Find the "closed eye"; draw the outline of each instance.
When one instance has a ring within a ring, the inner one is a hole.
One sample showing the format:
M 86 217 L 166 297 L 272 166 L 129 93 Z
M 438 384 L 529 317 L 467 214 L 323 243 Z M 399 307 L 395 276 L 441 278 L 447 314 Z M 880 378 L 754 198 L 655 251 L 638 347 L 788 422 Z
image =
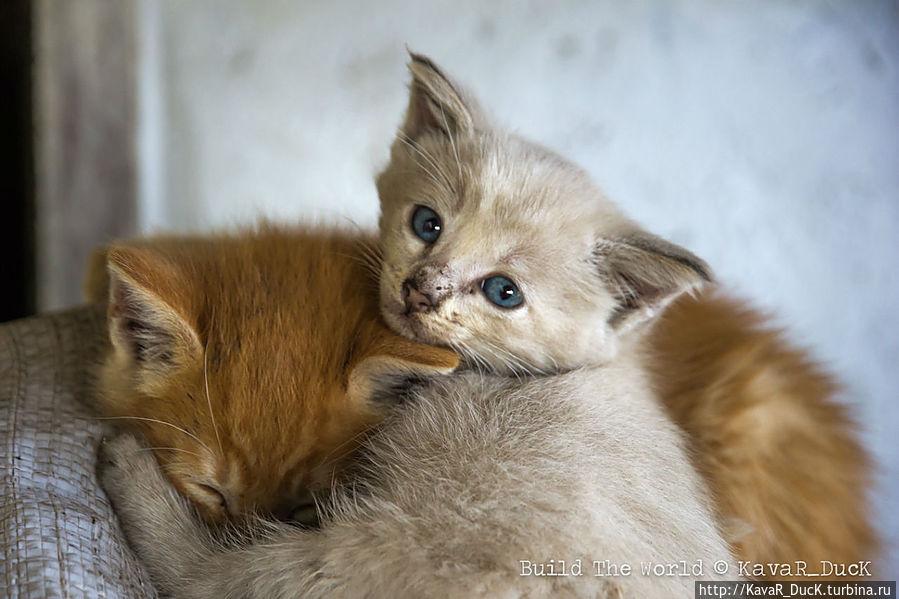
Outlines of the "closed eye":
M 214 509 L 220 509 L 227 513 L 230 509 L 226 496 L 220 489 L 210 484 L 200 483 L 193 483 L 192 487 L 195 492 L 195 499 L 208 507 Z

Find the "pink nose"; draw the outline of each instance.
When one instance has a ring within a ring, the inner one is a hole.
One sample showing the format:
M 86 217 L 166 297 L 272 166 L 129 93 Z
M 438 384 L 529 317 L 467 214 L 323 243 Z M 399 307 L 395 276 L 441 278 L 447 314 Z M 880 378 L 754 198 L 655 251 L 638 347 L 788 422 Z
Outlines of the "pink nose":
M 430 311 L 433 307 L 433 303 L 430 297 L 418 290 L 410 280 L 403 282 L 403 298 L 405 305 L 407 314 L 412 313 Z

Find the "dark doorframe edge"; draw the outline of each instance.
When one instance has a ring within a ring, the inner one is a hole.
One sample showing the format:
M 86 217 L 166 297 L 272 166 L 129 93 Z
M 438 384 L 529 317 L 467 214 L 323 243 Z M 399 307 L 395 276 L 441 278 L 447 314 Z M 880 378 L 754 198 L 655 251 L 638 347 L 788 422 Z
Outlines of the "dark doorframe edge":
M 0 268 L 0 322 L 34 314 L 36 307 L 36 278 L 35 241 L 34 160 L 32 96 L 32 0 L 4 0 L 0 5 L 0 86 L 5 107 L 0 113 L 0 250 L 3 262 Z

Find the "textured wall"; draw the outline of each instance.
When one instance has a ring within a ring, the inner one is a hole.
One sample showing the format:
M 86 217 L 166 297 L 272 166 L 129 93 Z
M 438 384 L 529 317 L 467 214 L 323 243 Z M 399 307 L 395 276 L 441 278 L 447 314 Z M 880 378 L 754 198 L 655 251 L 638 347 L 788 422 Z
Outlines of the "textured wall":
M 132 2 L 108 2 L 104 0 L 81 0 L 72 3 L 43 0 L 34 3 L 34 90 L 35 232 L 37 239 L 37 304 L 42 311 L 78 304 L 82 301 L 83 266 L 94 248 L 115 238 L 134 234 L 136 226 L 135 104 L 133 77 L 135 70 L 135 21 Z
M 143 228 L 202 229 L 245 222 L 260 214 L 373 223 L 377 212 L 372 176 L 384 159 L 405 102 L 404 44 L 429 55 L 474 90 L 502 122 L 580 162 L 638 221 L 706 257 L 726 284 L 773 313 L 795 341 L 808 347 L 846 382 L 869 443 L 883 466 L 878 501 L 883 527 L 894 543 L 899 536 L 899 374 L 899 9 L 895 2 L 692 1 L 560 2 L 250 2 L 199 0 L 188 2 L 142 0 L 141 159 Z M 899 575 L 895 544 L 887 574 Z

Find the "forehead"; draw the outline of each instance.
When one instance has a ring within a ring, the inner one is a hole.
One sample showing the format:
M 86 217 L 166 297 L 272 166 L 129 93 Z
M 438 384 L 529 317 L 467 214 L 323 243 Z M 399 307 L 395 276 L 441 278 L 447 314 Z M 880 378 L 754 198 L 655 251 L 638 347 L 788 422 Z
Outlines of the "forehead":
M 296 303 L 305 307 L 314 318 L 302 314 L 285 299 L 278 305 L 273 305 L 260 313 L 237 313 L 216 331 L 209 349 L 209 369 L 210 385 L 214 376 L 233 391 L 245 389 L 252 394 L 271 394 L 275 397 L 293 397 L 314 392 L 313 381 L 332 380 L 335 384 L 339 382 L 339 366 L 344 361 L 355 327 L 350 314 L 344 319 L 335 318 L 338 308 L 329 310 L 303 303 L 300 298 Z M 320 288 L 319 294 L 326 295 L 325 288 Z
M 490 255 L 513 255 L 530 258 L 542 256 L 546 258 L 561 253 L 567 248 L 580 252 L 585 244 L 591 244 L 596 235 L 597 222 L 602 220 L 604 199 L 583 172 L 546 151 L 524 142 L 513 140 L 487 140 L 474 150 L 463 153 L 465 161 L 460 189 L 444 202 L 447 240 L 463 252 L 477 252 Z
M 226 443 L 235 446 L 246 462 L 262 469 L 253 476 L 261 478 L 283 474 L 280 469 L 267 474 L 263 471 L 267 466 L 290 467 L 304 460 L 313 447 L 320 432 L 333 421 L 344 421 L 349 430 L 355 423 L 350 413 L 338 413 L 349 409 L 333 397 L 343 389 L 346 352 L 351 342 L 352 328 L 342 326 L 320 312 L 317 319 L 292 317 L 292 310 L 283 311 L 273 305 L 263 316 L 236 318 L 216 335 L 216 341 L 210 345 L 208 371 L 201 382 L 200 396 L 196 398 L 201 419 L 210 427 L 215 426 Z
M 226 282 L 229 293 L 216 297 L 208 333 L 210 342 L 206 368 L 209 387 L 218 389 L 222 401 L 237 401 L 243 395 L 245 406 L 257 406 L 271 413 L 280 409 L 280 418 L 288 419 L 305 408 L 317 406 L 321 397 L 343 385 L 346 362 L 361 322 L 376 316 L 377 305 L 368 292 L 366 273 L 353 262 L 352 248 L 336 247 L 320 251 L 317 247 L 296 247 L 296 258 L 283 262 L 273 259 L 253 261 L 252 268 L 241 268 Z M 248 271 L 258 272 L 258 280 L 245 280 Z

